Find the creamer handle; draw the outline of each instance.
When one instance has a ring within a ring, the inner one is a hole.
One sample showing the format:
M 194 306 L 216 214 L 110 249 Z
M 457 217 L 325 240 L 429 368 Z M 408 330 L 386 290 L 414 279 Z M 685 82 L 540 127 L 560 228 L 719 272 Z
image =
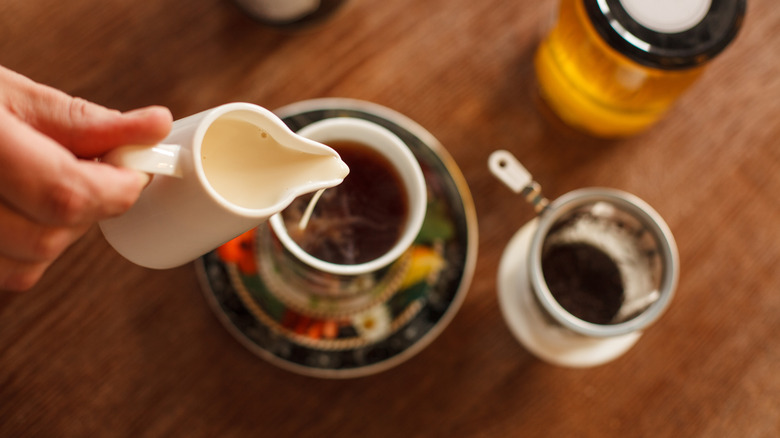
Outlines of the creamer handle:
M 169 144 L 158 144 L 154 145 L 128 145 L 119 147 L 110 151 L 99 160 L 118 167 L 129 168 L 152 174 L 182 177 L 181 168 L 178 161 L 181 149 L 181 145 Z

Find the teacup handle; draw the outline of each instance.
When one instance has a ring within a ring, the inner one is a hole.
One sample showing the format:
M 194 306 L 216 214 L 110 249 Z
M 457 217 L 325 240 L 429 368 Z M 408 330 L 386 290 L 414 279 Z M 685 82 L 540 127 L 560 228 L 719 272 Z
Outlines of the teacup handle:
M 544 197 L 541 192 L 541 186 L 533 180 L 532 176 L 524 166 L 509 152 L 505 150 L 496 150 L 490 156 L 488 162 L 488 166 L 491 172 L 495 176 L 514 192 L 520 194 L 525 198 L 527 202 L 531 203 L 537 213 L 541 213 L 549 204 L 549 200 Z
M 180 178 L 182 177 L 181 167 L 178 162 L 181 146 L 173 144 L 158 144 L 154 145 L 128 145 L 119 147 L 110 151 L 99 160 L 118 167 L 129 168 L 152 174 L 172 176 Z

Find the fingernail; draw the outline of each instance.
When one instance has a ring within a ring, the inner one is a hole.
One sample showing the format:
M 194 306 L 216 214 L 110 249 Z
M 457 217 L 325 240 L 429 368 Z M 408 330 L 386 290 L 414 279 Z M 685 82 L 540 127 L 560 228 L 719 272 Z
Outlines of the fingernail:
M 140 183 L 141 187 L 145 188 L 150 182 L 151 180 L 151 175 L 147 173 L 138 171 L 137 173 Z

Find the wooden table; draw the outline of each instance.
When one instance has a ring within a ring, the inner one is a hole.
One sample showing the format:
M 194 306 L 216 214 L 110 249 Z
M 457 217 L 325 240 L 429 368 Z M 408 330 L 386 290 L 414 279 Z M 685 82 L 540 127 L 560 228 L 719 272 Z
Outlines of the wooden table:
M 553 2 L 485 0 L 352 0 L 322 27 L 283 33 L 257 24 L 227 0 L 94 1 L 4 0 L 0 5 L 0 64 L 67 92 L 123 111 L 152 103 L 168 106 L 177 118 L 229 101 L 250 101 L 271 109 L 317 97 L 348 97 L 377 103 L 409 116 L 436 136 L 459 165 L 474 197 L 479 224 L 479 256 L 469 293 L 449 327 L 423 351 L 402 365 L 373 376 L 346 380 L 323 380 L 290 373 L 253 356 L 226 331 L 205 302 L 192 265 L 165 271 L 145 270 L 124 260 L 109 247 L 96 227 L 64 254 L 34 290 L 22 294 L 0 293 L 0 437 L 153 436 L 220 437 L 243 436 L 703 436 L 777 436 L 780 431 L 780 155 L 780 11 L 773 0 L 750 0 L 745 26 L 736 43 L 721 55 L 663 121 L 647 133 L 620 142 L 594 142 L 559 129 L 543 116 L 535 96 L 531 56 L 553 9 Z M 678 292 L 667 312 L 623 358 L 589 370 L 560 368 L 538 360 L 517 343 L 502 319 L 496 296 L 497 265 L 509 237 L 535 214 L 488 173 L 486 158 L 496 148 L 509 149 L 528 167 L 551 199 L 580 187 L 605 186 L 632 192 L 652 205 L 667 221 L 678 243 L 682 268 Z

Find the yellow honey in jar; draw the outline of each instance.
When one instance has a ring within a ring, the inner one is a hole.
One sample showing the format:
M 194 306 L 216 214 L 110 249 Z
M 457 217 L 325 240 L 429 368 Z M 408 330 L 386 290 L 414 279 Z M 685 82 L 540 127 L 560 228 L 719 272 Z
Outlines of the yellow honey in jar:
M 558 22 L 538 48 L 535 58 L 537 79 L 543 99 L 558 117 L 571 126 L 599 137 L 623 137 L 640 132 L 659 120 L 677 99 L 701 74 L 707 62 L 724 48 L 735 36 L 744 16 L 745 0 L 560 0 Z

